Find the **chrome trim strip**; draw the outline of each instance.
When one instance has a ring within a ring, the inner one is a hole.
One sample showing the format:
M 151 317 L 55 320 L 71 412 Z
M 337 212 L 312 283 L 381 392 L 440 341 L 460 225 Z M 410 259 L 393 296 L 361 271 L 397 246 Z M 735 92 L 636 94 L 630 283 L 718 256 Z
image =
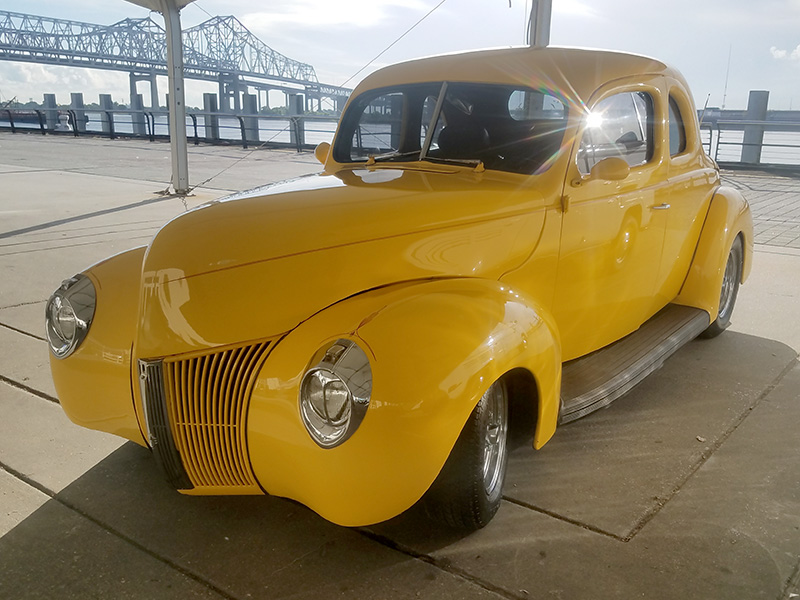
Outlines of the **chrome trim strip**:
M 173 437 L 169 417 L 163 372 L 163 360 L 138 360 L 139 380 L 144 409 L 147 437 L 157 463 L 166 477 L 167 481 L 177 489 L 182 490 L 190 489 L 194 487 L 185 469 Z

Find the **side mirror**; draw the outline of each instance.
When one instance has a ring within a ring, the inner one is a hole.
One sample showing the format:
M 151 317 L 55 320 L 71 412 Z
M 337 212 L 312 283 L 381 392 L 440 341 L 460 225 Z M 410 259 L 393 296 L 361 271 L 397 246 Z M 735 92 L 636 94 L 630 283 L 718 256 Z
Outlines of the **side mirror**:
M 331 145 L 327 142 L 320 142 L 316 147 L 314 151 L 315 156 L 318 161 L 324 165 L 326 162 L 330 152 Z
M 590 172 L 590 178 L 608 181 L 620 181 L 626 179 L 630 173 L 630 167 L 626 161 L 619 157 L 612 156 L 604 159 L 594 165 Z

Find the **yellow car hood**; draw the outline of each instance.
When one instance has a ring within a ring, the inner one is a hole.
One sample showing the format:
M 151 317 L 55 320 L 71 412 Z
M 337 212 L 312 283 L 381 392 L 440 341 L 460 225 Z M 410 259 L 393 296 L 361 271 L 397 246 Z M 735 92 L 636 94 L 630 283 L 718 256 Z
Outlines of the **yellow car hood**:
M 150 245 L 144 263 L 139 356 L 167 355 L 279 335 L 325 307 L 351 295 L 386 284 L 417 279 L 464 276 L 497 278 L 526 259 L 535 246 L 544 221 L 543 197 L 522 177 L 497 173 L 477 173 L 461 168 L 445 169 L 433 166 L 430 170 L 409 170 L 387 167 L 308 176 L 206 204 L 166 224 Z

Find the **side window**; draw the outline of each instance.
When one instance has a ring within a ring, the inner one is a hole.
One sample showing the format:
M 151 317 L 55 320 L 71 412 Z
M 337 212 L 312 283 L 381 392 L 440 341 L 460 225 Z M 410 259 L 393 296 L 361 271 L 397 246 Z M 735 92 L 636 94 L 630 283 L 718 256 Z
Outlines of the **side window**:
M 654 145 L 653 126 L 653 100 L 649 93 L 643 92 L 624 92 L 607 98 L 598 103 L 587 116 L 587 125 L 580 143 L 578 155 L 578 164 L 581 174 L 588 174 L 593 166 L 605 158 L 613 156 L 620 157 L 633 167 L 647 163 L 653 156 Z
M 515 90 L 509 95 L 508 106 L 509 115 L 514 121 L 543 120 L 556 120 L 560 121 L 566 119 L 567 108 L 560 100 L 553 96 L 540 91 L 530 90 Z
M 686 134 L 684 124 L 678 104 L 674 97 L 670 96 L 669 101 L 669 144 L 670 156 L 674 157 L 682 153 L 686 150 Z
M 378 96 L 371 100 L 364 108 L 353 134 L 350 155 L 350 159 L 356 161 L 365 159 L 372 155 L 377 155 L 395 151 L 399 149 L 403 114 L 404 94 L 397 92 Z

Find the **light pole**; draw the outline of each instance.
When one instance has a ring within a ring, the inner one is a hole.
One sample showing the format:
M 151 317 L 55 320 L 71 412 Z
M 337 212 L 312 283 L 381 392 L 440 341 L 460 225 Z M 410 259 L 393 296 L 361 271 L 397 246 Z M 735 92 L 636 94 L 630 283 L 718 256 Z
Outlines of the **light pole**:
M 132 3 L 160 13 L 164 16 L 167 42 L 167 59 L 169 90 L 168 102 L 172 165 L 172 186 L 176 194 L 185 194 L 189 192 L 188 170 L 188 147 L 186 133 L 186 115 L 183 71 L 184 67 L 183 58 L 182 35 L 179 11 L 194 0 L 125 0 Z

